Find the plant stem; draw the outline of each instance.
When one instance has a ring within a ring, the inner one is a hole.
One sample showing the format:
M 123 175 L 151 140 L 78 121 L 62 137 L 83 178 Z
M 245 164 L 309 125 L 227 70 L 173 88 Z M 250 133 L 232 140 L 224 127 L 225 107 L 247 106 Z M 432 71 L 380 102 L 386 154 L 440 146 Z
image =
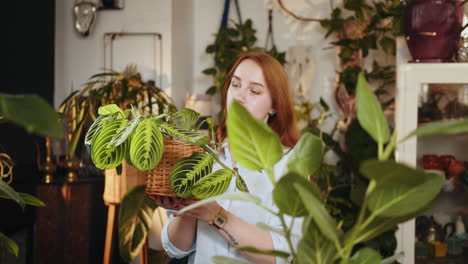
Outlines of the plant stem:
M 381 160 L 382 160 L 383 154 L 383 144 L 382 142 L 378 142 L 378 159 Z
M 238 172 L 230 168 L 222 162 L 220 160 L 214 151 L 206 145 L 204 144 L 200 146 L 217 162 L 225 169 L 230 170 L 234 176 L 235 175 L 237 177 L 241 177 Z
M 293 245 L 291 239 L 291 231 L 287 226 L 284 218 L 284 214 L 280 212 L 278 215 L 278 216 L 280 219 L 283 229 L 285 232 L 285 237 L 287 241 L 291 254 L 294 260 L 298 259 L 297 258 Z
M 276 181 L 274 175 L 274 171 L 270 168 L 266 168 L 268 169 L 265 169 L 268 175 L 270 180 L 274 187 L 276 185 Z
M 386 147 L 384 151 L 382 156 L 382 160 L 388 160 L 388 159 L 395 147 L 396 143 L 396 135 L 397 137 L 396 128 L 393 133 L 389 143 Z

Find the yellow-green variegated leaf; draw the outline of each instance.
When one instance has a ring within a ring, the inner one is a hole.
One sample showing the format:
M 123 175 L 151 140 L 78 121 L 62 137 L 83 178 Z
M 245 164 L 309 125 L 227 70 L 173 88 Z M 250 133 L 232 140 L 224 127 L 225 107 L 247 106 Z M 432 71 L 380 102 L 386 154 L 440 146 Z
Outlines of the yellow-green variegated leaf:
M 241 176 L 237 176 L 236 181 L 236 185 L 237 189 L 243 192 L 249 192 L 248 188 L 244 180 Z
M 129 142 L 126 142 L 117 147 L 107 147 L 112 138 L 124 127 L 128 120 L 124 119 L 117 119 L 112 121 L 106 120 L 103 122 L 102 127 L 98 134 L 92 143 L 91 150 L 91 157 L 95 165 L 100 169 L 110 169 L 115 168 L 120 165 L 124 158 L 129 146 Z
M 171 172 L 170 179 L 170 184 L 171 188 L 178 197 L 187 198 L 192 198 L 192 188 L 196 182 L 210 173 L 211 173 L 213 163 L 213 159 L 210 155 L 203 153 L 193 153 L 190 157 L 184 158 L 178 161 L 174 166 Z
M 202 178 L 193 185 L 192 189 L 192 193 L 196 198 L 200 199 L 204 199 L 218 195 L 224 193 L 227 189 L 231 181 L 232 177 L 232 172 L 227 169 L 220 169 Z
M 182 108 L 177 112 L 172 115 L 171 118 L 175 126 L 182 129 L 191 129 L 195 125 L 199 118 L 200 114 L 197 112 L 193 110 L 186 108 Z
M 119 131 L 116 136 L 113 137 L 109 144 L 109 146 L 118 146 L 121 144 L 132 134 L 143 119 L 143 117 L 139 117 L 137 118 L 132 120 L 125 125 L 122 130 Z
M 186 143 L 199 146 L 207 143 L 208 141 L 208 137 L 204 135 L 190 130 L 182 129 L 178 128 L 166 123 L 160 123 L 160 125 L 169 136 L 177 140 L 179 140 Z
M 115 104 L 107 104 L 109 105 L 102 106 L 98 108 L 98 114 L 101 116 L 106 116 L 111 115 L 116 113 L 121 112 L 123 116 L 123 111 Z
M 108 117 L 106 116 L 99 116 L 93 123 L 88 130 L 85 136 L 85 145 L 91 145 L 93 140 L 99 133 L 102 127 L 102 121 Z
M 161 133 L 159 130 L 157 121 L 153 119 L 148 118 L 141 121 L 133 135 L 130 146 L 130 156 L 131 164 L 136 168 L 142 171 L 148 171 L 155 168 L 157 166 L 161 159 L 163 151 L 163 138 Z

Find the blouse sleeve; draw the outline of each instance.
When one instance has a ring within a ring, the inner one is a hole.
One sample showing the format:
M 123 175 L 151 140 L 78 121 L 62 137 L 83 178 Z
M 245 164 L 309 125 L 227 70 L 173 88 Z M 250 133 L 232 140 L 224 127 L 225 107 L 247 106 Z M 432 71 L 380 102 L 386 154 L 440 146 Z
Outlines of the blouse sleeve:
M 183 251 L 179 249 L 170 241 L 168 233 L 168 227 L 173 218 L 173 215 L 171 215 L 168 220 L 166 224 L 163 227 L 161 234 L 162 245 L 167 254 L 172 258 L 180 259 L 194 252 L 196 247 L 196 243 L 195 241 L 192 247 L 192 248 L 187 251 Z

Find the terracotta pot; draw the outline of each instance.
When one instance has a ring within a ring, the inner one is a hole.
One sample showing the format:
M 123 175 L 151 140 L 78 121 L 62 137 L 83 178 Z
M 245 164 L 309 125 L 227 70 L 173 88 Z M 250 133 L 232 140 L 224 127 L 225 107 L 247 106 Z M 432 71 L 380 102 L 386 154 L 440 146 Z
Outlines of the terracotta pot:
M 458 50 L 458 48 L 463 19 L 463 9 L 462 0 L 413 0 L 405 7 L 404 18 L 405 39 L 414 62 L 446 62 L 451 60 Z

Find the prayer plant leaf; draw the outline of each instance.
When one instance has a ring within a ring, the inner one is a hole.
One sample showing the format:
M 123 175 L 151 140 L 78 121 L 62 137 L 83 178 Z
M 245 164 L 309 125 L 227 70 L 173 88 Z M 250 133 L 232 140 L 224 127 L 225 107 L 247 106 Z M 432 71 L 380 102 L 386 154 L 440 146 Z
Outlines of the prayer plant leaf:
M 226 193 L 213 197 L 212 197 L 199 201 L 188 206 L 179 211 L 179 213 L 183 213 L 190 210 L 211 202 L 213 201 L 224 200 L 242 201 L 251 202 L 256 204 L 262 207 L 261 200 L 260 198 L 249 193 L 243 192 L 229 192 L 231 193 Z
M 331 217 L 328 212 L 323 203 L 317 198 L 313 192 L 306 187 L 301 185 L 300 183 L 293 183 L 294 186 L 298 192 L 304 204 L 310 215 L 313 219 L 315 223 L 320 229 L 323 235 L 333 242 L 335 245 L 340 243 L 341 232 L 338 228 L 334 218 Z
M 193 185 L 191 191 L 194 196 L 199 199 L 204 199 L 218 195 L 224 193 L 228 188 L 232 178 L 232 172 L 227 169 L 220 169 L 207 175 L 202 178 Z
M 197 122 L 199 118 L 200 114 L 197 112 L 193 110 L 186 108 L 182 108 L 171 116 L 172 120 L 176 127 L 187 130 L 193 128 L 194 126 Z
M 190 130 L 178 128 L 166 123 L 160 123 L 161 128 L 171 137 L 177 140 L 179 140 L 186 143 L 198 146 L 208 143 L 208 137 L 202 134 Z
M 123 198 L 120 207 L 118 219 L 119 242 L 120 248 L 120 255 L 125 261 L 129 262 L 135 258 L 140 253 L 143 246 L 145 244 L 148 232 L 151 227 L 154 211 L 157 207 L 153 200 L 145 195 L 145 185 L 141 185 L 134 187 L 127 192 Z
M 306 209 L 300 196 L 294 185 L 296 183 L 306 187 L 308 189 L 320 200 L 320 192 L 317 186 L 306 179 L 305 178 L 294 173 L 289 173 L 281 178 L 277 183 L 274 188 L 273 193 L 273 199 L 278 208 L 284 213 L 289 215 L 298 217 L 308 215 L 308 210 Z
M 117 113 L 121 112 L 123 117 L 123 111 L 115 104 L 107 104 L 109 105 L 102 106 L 98 108 L 98 115 L 103 116 L 108 116 Z
M 241 191 L 244 192 L 249 192 L 248 188 L 244 180 L 241 176 L 238 175 L 236 178 L 236 188 Z
M 299 264 L 306 264 L 310 263 L 317 264 L 326 264 L 333 263 L 333 259 L 337 252 L 335 247 L 329 239 L 323 235 L 311 217 L 305 217 L 303 224 L 303 234 L 301 239 L 298 244 L 297 253 Z
M 98 116 L 94 122 L 92 123 L 85 136 L 85 145 L 91 145 L 94 139 L 99 133 L 102 127 L 102 121 L 108 118 L 107 116 Z
M 445 181 L 443 176 L 426 172 L 420 169 L 415 169 L 402 164 L 399 164 L 393 161 L 383 161 L 371 160 L 363 163 L 360 170 L 363 175 L 368 178 L 375 181 L 376 185 L 369 197 L 368 207 L 374 214 L 385 217 L 394 217 L 403 216 L 410 214 L 423 208 L 438 195 Z
M 322 158 L 323 147 L 322 140 L 318 137 L 308 132 L 306 132 L 301 138 L 292 151 L 288 159 L 288 163 L 287 167 L 289 172 L 293 172 L 304 177 L 308 178 L 308 176 L 313 174 L 320 167 Z
M 159 163 L 161 159 L 163 152 L 163 137 L 159 129 L 157 121 L 149 118 L 146 118 L 138 125 L 131 139 L 130 148 L 130 158 L 132 166 L 142 171 L 148 171 L 154 169 Z
M 115 147 L 120 145 L 127 140 L 127 139 L 135 130 L 144 118 L 143 117 L 139 117 L 137 118 L 132 120 L 127 123 L 112 139 L 109 144 L 110 147 Z
M 256 170 L 269 169 L 281 159 L 283 155 L 283 151 L 279 137 L 267 124 L 260 120 L 255 119 L 248 111 L 247 109 L 237 102 L 233 101 L 229 109 L 227 117 L 227 131 L 229 143 L 235 160 L 247 169 Z
M 105 120 L 98 134 L 92 143 L 91 148 L 91 157 L 93 161 L 97 168 L 102 169 L 111 169 L 119 166 L 125 157 L 127 151 L 129 147 L 129 143 L 127 142 L 116 147 L 107 147 L 112 138 L 124 127 L 128 120 L 124 119 L 116 119 L 112 121 L 110 120 Z
M 377 142 L 383 144 L 387 142 L 390 138 L 390 134 L 387 122 L 384 115 L 381 105 L 374 94 L 370 89 L 365 78 L 363 73 L 359 73 L 358 78 L 356 96 L 357 118 L 360 124 L 365 131 Z
M 193 196 L 192 191 L 193 186 L 202 178 L 206 176 L 211 173 L 213 164 L 213 159 L 210 155 L 203 153 L 199 153 L 197 152 L 188 157 L 183 158 L 176 163 L 173 168 L 170 175 L 170 187 L 178 197 L 185 198 L 190 198 Z M 201 186 L 199 191 L 202 192 L 202 190 L 205 185 Z

